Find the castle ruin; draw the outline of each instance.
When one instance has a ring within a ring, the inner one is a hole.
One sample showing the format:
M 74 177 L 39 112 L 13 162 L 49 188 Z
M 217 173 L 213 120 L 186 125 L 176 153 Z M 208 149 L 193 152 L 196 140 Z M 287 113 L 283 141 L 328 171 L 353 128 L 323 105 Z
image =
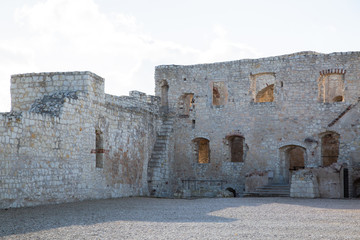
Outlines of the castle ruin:
M 210 197 L 223 196 L 229 191 L 236 196 L 257 195 L 264 189 L 279 191 L 292 197 L 308 197 L 339 198 L 360 196 L 360 105 L 360 52 L 351 52 L 324 54 L 313 52 L 301 52 L 293 54 L 267 58 L 185 66 L 169 65 L 158 66 L 155 70 L 155 97 L 134 90 L 127 96 L 115 96 L 104 93 L 104 79 L 90 72 L 63 72 L 20 74 L 11 76 L 11 113 L 0 113 L 0 208 L 17 207 L 92 199 L 132 196 L 180 197 Z

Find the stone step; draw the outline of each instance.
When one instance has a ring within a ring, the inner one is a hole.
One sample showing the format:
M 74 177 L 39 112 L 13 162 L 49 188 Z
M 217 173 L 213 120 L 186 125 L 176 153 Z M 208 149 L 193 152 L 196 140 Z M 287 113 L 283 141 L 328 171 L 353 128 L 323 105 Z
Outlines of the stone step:
M 289 186 L 285 187 L 281 187 L 279 186 L 275 187 L 269 186 L 265 186 L 257 189 L 261 190 L 259 189 L 266 190 L 290 190 L 290 187 Z
M 243 197 L 290 197 L 290 194 L 286 194 L 274 193 L 268 193 L 266 194 L 254 192 L 247 192 L 249 193 L 245 193 L 244 192 Z
M 152 154 L 153 153 L 168 152 L 166 151 L 167 149 L 166 145 L 156 145 L 158 146 L 154 146 Z
M 173 127 L 173 123 L 169 124 L 163 124 L 161 127 L 161 129 L 172 129 Z
M 160 130 L 158 133 L 158 135 L 166 135 L 171 134 L 171 133 L 170 129 L 169 131 L 165 130 Z
M 166 145 L 165 144 L 163 145 L 155 145 L 153 149 L 154 152 L 165 151 L 166 149 Z
M 159 150 L 155 150 L 152 152 L 152 156 L 159 156 L 162 155 L 160 156 L 166 155 L 167 151 Z
M 255 192 L 250 192 L 250 193 L 265 194 L 286 194 L 284 195 L 289 194 L 289 191 L 253 191 Z
M 163 126 L 166 125 L 173 125 L 174 121 L 175 120 L 166 120 L 162 122 Z
M 169 133 L 173 131 L 173 130 L 172 126 L 171 128 L 162 128 L 158 131 L 161 132 L 169 132 Z
M 160 154 L 162 155 L 153 155 L 151 156 L 151 160 L 149 161 L 159 161 L 165 158 L 167 156 L 164 154 Z
M 158 133 L 157 138 L 159 140 L 166 140 L 169 135 L 171 134 L 168 133 Z
M 150 161 L 149 164 L 149 166 L 160 166 L 162 162 L 163 161 L 155 160 L 154 161 Z
M 156 168 L 161 167 L 161 163 L 159 162 L 153 162 L 149 163 L 148 167 L 151 168 Z
M 161 195 L 161 190 L 158 184 L 153 184 L 153 180 L 155 183 L 167 178 L 166 174 L 166 170 L 163 166 L 167 164 L 167 159 L 169 139 L 173 131 L 174 118 L 168 118 L 163 120 L 162 124 L 159 131 L 157 132 L 157 136 L 150 159 L 148 165 L 148 170 L 147 168 L 148 175 L 149 189 L 150 195 Z
M 290 185 L 286 184 L 271 184 L 273 185 L 268 185 L 258 188 L 254 191 L 250 192 L 245 192 L 243 196 L 246 197 L 251 197 L 249 196 L 256 197 L 289 197 L 290 195 Z

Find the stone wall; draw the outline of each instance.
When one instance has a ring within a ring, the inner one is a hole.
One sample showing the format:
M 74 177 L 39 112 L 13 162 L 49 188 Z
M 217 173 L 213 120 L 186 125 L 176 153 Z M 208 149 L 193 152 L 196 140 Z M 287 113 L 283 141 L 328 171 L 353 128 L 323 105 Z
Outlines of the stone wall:
M 315 198 L 320 197 L 319 188 L 318 184 L 317 177 L 312 171 L 300 170 L 292 175 L 291 184 L 290 195 L 291 197 L 304 198 Z
M 253 192 L 258 188 L 268 185 L 270 183 L 271 183 L 272 178 L 269 177 L 270 174 L 270 176 L 274 173 L 270 172 L 254 172 L 246 174 L 245 185 L 245 192 Z
M 304 169 L 293 173 L 292 175 L 290 196 L 293 197 L 316 198 L 316 197 L 327 198 L 344 198 L 344 193 L 343 170 L 342 165 L 336 164 L 332 164 L 331 166 L 311 169 Z
M 139 92 L 131 92 L 129 97 L 117 97 L 104 94 L 103 89 L 104 83 L 103 79 L 89 72 L 49 73 L 12 75 L 12 112 L 0 114 L 0 208 L 31 206 L 39 204 L 75 201 L 85 199 L 147 195 L 147 165 L 160 122 L 158 112 L 158 105 L 159 99 Z M 97 133 L 101 133 L 102 141 L 102 148 L 97 148 Z M 96 163 L 98 158 L 104 162 L 98 168 Z M 34 80 L 42 79 L 43 83 L 35 84 Z
M 81 91 L 90 94 L 92 99 L 102 102 L 104 97 L 104 79 L 90 72 L 55 72 L 53 73 L 37 73 L 19 74 L 11 76 L 11 111 L 27 111 L 34 102 L 42 98 L 43 96 L 50 95 L 57 92 L 76 91 Z
M 244 192 L 246 177 L 255 172 L 271 173 L 271 183 L 291 183 L 291 174 L 295 173 L 294 182 L 308 186 L 312 184 L 310 196 L 317 196 L 314 187 L 317 182 L 320 197 L 342 197 L 345 193 L 339 187 L 348 184 L 348 196 L 358 196 L 360 191 L 360 134 L 360 106 L 359 102 L 360 82 L 360 52 L 323 54 L 312 52 L 303 52 L 277 57 L 185 66 L 159 66 L 155 68 L 156 97 L 132 90 L 129 96 L 113 96 L 104 93 L 104 79 L 90 72 L 37 73 L 13 75 L 11 79 L 12 112 L 0 114 L 0 208 L 74 201 L 84 199 L 150 195 L 163 197 L 220 196 L 227 190 L 239 196 Z M 322 167 L 336 162 L 346 168 L 346 174 L 325 172 Z M 299 172 L 303 168 L 312 170 L 310 175 L 319 178 L 315 183 L 311 177 L 303 183 Z M 253 187 L 268 183 L 266 176 L 247 183 Z
M 274 171 L 274 182 L 288 183 L 290 179 L 290 171 L 302 167 L 322 167 L 321 137 L 328 132 L 340 135 L 339 154 L 334 161 L 341 163 L 349 163 L 349 157 L 352 152 L 359 151 L 359 137 L 356 133 L 359 129 L 359 108 L 357 104 L 360 90 L 360 52 L 323 54 L 312 52 L 302 52 L 277 57 L 185 66 L 171 65 L 158 66 L 155 71 L 156 95 L 166 98 L 168 111 L 176 116 L 174 127 L 174 155 L 169 166 L 171 172 L 174 192 L 183 189 L 182 180 L 222 180 L 228 183 L 222 187 L 231 187 L 241 194 L 244 188 L 245 174 L 257 171 Z M 198 163 L 193 140 L 198 138 L 203 138 L 209 140 L 210 163 Z M 243 138 L 243 162 L 231 162 L 230 136 L 238 136 Z M 303 155 L 298 159 L 304 159 L 303 166 L 290 165 L 290 151 L 295 148 Z M 183 109 L 184 94 L 193 96 L 189 114 L 183 115 Z M 263 87 L 264 96 L 257 102 L 256 97 Z M 331 94 L 343 94 L 343 96 L 335 96 L 331 101 L 327 100 Z M 331 83 L 333 79 L 337 80 L 336 84 Z M 335 92 L 337 87 L 342 89 Z M 325 93 L 325 89 L 332 89 Z M 166 89 L 162 86 L 166 83 Z

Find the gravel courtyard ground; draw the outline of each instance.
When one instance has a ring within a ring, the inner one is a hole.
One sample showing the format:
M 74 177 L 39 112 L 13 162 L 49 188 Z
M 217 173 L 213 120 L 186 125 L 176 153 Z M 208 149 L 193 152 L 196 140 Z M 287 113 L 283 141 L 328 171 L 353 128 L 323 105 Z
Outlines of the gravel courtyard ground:
M 120 198 L 122 199 L 99 200 L 65 204 L 16 209 L 0 210 L 0 239 L 147 239 L 360 239 L 360 200 L 332 199 L 303 199 L 281 198 L 218 198 L 186 200 L 182 199 L 131 198 Z

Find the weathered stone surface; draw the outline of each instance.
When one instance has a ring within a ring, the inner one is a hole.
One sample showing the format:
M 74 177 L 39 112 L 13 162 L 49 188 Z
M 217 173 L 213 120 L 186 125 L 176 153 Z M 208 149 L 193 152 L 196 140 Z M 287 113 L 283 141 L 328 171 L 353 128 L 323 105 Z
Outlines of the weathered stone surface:
M 360 89 L 360 52 L 323 54 L 312 52 L 303 52 L 276 57 L 184 66 L 159 66 L 155 68 L 156 97 L 132 90 L 129 96 L 112 96 L 104 93 L 104 79 L 90 72 L 65 72 L 20 74 L 11 76 L 11 90 L 12 112 L 0 114 L 0 208 L 73 201 L 85 199 L 151 195 L 165 197 L 219 196 L 227 189 L 233 189 L 239 197 L 246 187 L 246 175 L 255 172 L 273 173 L 271 183 L 289 184 L 294 177 L 291 188 L 294 197 L 328 197 L 359 196 L 360 187 L 360 119 L 359 95 Z M 263 176 L 252 183 L 248 182 L 248 189 L 269 182 L 269 176 Z M 341 164 L 342 168 L 321 168 L 335 163 Z M 298 170 L 310 175 L 302 181 L 302 174 Z
M 147 195 L 147 172 L 148 162 L 156 137 L 156 133 L 161 122 L 158 112 L 158 105 L 159 99 L 139 92 L 132 92 L 131 96 L 125 97 L 118 97 L 105 94 L 103 90 L 104 80 L 89 72 L 76 72 L 72 73 L 49 73 L 12 75 L 12 85 L 13 111 L 9 113 L 0 114 L 0 208 L 28 206 L 42 204 L 75 201 L 86 199 Z M 101 133 L 102 140 L 101 149 L 97 143 L 97 133 Z M 103 165 L 95 164 L 98 159 L 102 159 Z M 51 93 L 48 86 L 56 86 Z
M 334 162 L 347 164 L 349 171 L 349 195 L 352 196 L 355 168 L 349 160 L 352 153 L 360 150 L 360 137 L 356 132 L 360 130 L 358 117 L 360 110 L 358 102 L 360 87 L 360 52 L 355 52 L 324 54 L 313 52 L 303 52 L 293 54 L 268 58 L 243 60 L 209 64 L 203 64 L 186 66 L 170 65 L 158 66 L 155 71 L 156 95 L 166 98 L 168 112 L 175 117 L 173 139 L 174 147 L 167 166 L 171 177 L 167 180 L 174 191 L 184 188 L 182 184 L 183 180 L 221 180 L 227 183 L 219 187 L 231 187 L 241 194 L 246 186 L 245 179 L 246 174 L 257 171 L 261 172 L 270 171 L 274 172 L 273 183 L 290 183 L 292 173 L 303 168 L 314 168 L 330 165 Z M 242 151 L 243 159 L 239 162 L 232 162 L 232 136 L 242 137 L 243 141 Z M 199 158 L 197 139 L 207 139 L 209 148 L 209 163 L 200 163 Z M 184 114 L 184 95 L 192 95 L 192 101 L 187 115 Z M 333 191 L 345 191 L 344 186 Z M 162 85 L 166 81 L 166 90 Z

